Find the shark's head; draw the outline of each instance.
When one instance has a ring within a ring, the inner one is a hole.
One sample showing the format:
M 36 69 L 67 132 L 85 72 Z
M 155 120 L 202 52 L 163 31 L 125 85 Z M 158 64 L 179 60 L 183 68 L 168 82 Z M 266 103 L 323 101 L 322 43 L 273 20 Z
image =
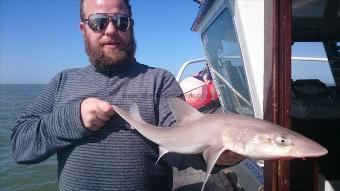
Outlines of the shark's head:
M 277 126 L 272 128 L 267 128 L 261 132 L 261 129 L 255 136 L 249 137 L 249 141 L 245 148 L 249 152 L 247 153 L 255 158 L 266 160 L 283 159 L 302 158 L 313 157 L 317 157 L 325 155 L 329 151 L 322 146 L 312 140 L 293 131 Z

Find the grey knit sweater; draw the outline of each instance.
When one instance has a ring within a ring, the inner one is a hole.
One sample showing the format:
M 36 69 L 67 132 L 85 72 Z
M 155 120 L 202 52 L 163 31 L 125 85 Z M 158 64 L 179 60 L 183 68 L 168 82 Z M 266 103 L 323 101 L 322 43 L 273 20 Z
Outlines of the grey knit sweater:
M 25 112 L 18 120 L 11 137 L 12 155 L 15 161 L 22 164 L 39 163 L 57 152 L 59 190 L 115 190 L 119 191 L 128 190 L 171 190 L 172 184 L 172 165 L 181 168 L 186 168 L 189 164 L 195 168 L 205 168 L 205 163 L 199 155 L 182 155 L 168 154 L 159 164 L 155 165 L 158 155 L 158 146 L 147 140 L 136 131 L 130 129 L 128 124 L 116 114 L 109 122 L 97 132 L 91 132 L 84 128 L 80 119 L 80 104 L 82 100 L 91 97 L 95 97 L 108 102 L 128 111 L 133 101 L 138 104 L 142 118 L 149 123 L 158 126 L 166 127 L 174 125 L 174 119 L 171 113 L 167 102 L 167 98 L 181 95 L 181 90 L 175 79 L 169 72 L 137 63 L 117 69 L 114 73 L 100 73 L 91 66 L 85 68 L 66 70 L 55 76 Z

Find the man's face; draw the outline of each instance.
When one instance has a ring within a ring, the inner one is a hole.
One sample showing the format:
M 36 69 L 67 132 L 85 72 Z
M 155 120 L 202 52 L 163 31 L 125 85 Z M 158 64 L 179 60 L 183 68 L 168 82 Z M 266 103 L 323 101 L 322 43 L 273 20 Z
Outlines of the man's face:
M 82 30 L 86 48 L 86 51 L 92 64 L 99 70 L 104 71 L 110 71 L 115 69 L 115 66 L 123 64 L 128 64 L 134 61 L 134 55 L 136 47 L 133 32 L 133 23 L 131 23 L 130 29 L 124 32 L 117 30 L 111 21 L 105 30 L 97 32 L 92 31 L 86 23 L 82 22 L 80 24 L 80 29 Z M 130 16 L 129 10 L 127 6 L 123 0 L 85 0 L 83 5 L 83 9 L 86 20 L 91 14 L 98 13 L 108 13 L 110 16 L 113 13 L 118 13 L 125 14 Z

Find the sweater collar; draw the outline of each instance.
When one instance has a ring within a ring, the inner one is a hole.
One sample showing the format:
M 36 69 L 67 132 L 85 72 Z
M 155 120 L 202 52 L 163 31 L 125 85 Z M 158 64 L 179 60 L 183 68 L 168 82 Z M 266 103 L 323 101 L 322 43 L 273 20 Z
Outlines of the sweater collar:
M 91 70 L 92 70 L 97 73 L 108 77 L 112 77 L 118 75 L 123 74 L 128 72 L 138 64 L 135 60 L 134 62 L 127 64 L 122 64 L 114 67 L 112 70 L 108 71 L 103 71 L 99 70 L 92 65 L 92 64 L 89 66 Z

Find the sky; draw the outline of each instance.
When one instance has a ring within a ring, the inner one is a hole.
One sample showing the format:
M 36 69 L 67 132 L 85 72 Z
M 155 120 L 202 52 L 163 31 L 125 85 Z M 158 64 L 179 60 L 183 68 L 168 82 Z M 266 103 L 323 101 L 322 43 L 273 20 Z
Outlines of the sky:
M 84 67 L 89 64 L 79 26 L 79 0 L 0 0 L 0 84 L 43 84 L 48 83 L 51 78 L 63 69 Z M 137 44 L 137 50 L 136 55 L 137 61 L 151 66 L 165 69 L 176 75 L 181 66 L 185 61 L 204 57 L 204 51 L 200 39 L 199 34 L 190 30 L 193 23 L 198 12 L 199 6 L 192 0 L 131 0 L 133 15 L 135 22 L 135 33 Z
M 55 75 L 63 69 L 84 67 L 89 64 L 79 26 L 79 0 L 0 0 L 0 84 L 45 84 Z M 199 5 L 192 0 L 130 0 L 132 6 L 133 16 L 135 23 L 134 27 L 137 44 L 136 59 L 141 63 L 160 68 L 166 69 L 176 76 L 181 66 L 186 61 L 205 57 L 199 34 L 190 30 L 198 12 Z M 321 78 L 327 84 L 334 84 L 330 70 L 322 63 L 314 62 L 308 65 L 304 62 L 292 62 L 292 78 Z M 325 57 L 324 51 L 321 43 L 295 43 L 292 49 L 292 56 L 302 56 Z M 201 64 L 186 72 L 184 76 L 190 75 L 205 65 Z

